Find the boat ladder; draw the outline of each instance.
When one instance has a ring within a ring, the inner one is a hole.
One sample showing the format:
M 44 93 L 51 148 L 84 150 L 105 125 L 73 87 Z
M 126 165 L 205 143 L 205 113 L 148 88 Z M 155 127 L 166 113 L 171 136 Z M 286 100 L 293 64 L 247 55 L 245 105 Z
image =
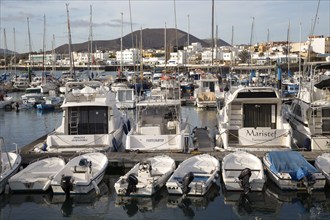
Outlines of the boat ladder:
M 75 110 L 71 110 L 70 119 L 70 134 L 73 135 L 77 135 L 78 133 L 79 116 L 79 115 L 78 111 Z

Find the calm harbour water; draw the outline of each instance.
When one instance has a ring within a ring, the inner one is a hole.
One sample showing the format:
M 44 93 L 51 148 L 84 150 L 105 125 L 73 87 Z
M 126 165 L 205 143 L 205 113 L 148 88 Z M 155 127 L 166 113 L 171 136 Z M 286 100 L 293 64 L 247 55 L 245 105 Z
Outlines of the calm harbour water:
M 263 192 L 251 193 L 247 196 L 237 193 L 224 191 L 219 180 L 205 197 L 183 198 L 179 196 L 168 195 L 164 188 L 153 197 L 132 197 L 117 197 L 113 186 L 120 174 L 117 170 L 108 172 L 100 186 L 102 196 L 96 196 L 94 191 L 87 195 L 72 196 L 67 200 L 64 195 L 40 194 L 13 194 L 9 192 L 0 196 L 0 219 L 62 219 L 66 218 L 79 219 L 153 219 L 157 220 L 164 219 L 289 219 L 330 219 L 330 190 L 327 186 L 324 191 L 314 192 L 310 195 L 305 192 L 285 192 L 281 191 L 269 181 Z M 7 150 L 14 150 L 16 145 L 20 148 L 51 131 L 60 125 L 62 112 L 42 112 L 33 109 L 16 112 L 0 110 L 0 136 L 4 137 Z M 213 128 L 216 124 L 216 114 L 214 109 L 206 110 L 198 110 L 193 107 L 183 107 L 182 116 L 189 116 L 189 121 L 192 126 Z M 130 111 L 131 116 L 135 114 Z

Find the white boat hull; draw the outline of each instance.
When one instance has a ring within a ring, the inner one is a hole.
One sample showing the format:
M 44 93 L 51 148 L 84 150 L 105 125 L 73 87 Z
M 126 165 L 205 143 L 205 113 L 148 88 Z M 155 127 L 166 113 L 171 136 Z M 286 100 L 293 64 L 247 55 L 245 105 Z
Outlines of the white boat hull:
M 54 194 L 62 194 L 67 193 L 63 189 L 61 185 L 62 177 L 69 177 L 72 188 L 70 191 L 70 194 L 85 194 L 89 192 L 94 189 L 98 191 L 97 185 L 101 182 L 103 178 L 108 164 L 108 160 L 106 156 L 101 153 L 98 152 L 94 153 L 87 153 L 76 157 L 70 160 L 63 169 L 56 174 L 51 182 L 51 186 Z M 81 160 L 86 160 L 92 163 L 88 166 L 80 166 Z
M 225 156 L 223 160 L 221 169 L 222 173 L 222 178 L 225 185 L 226 190 L 231 191 L 243 191 L 244 189 L 241 184 L 239 177 L 245 168 L 249 168 L 251 172 L 251 175 L 249 179 L 250 189 L 252 191 L 262 191 L 266 180 L 266 178 L 261 160 L 255 156 L 249 153 L 241 151 L 236 151 L 238 152 L 231 153 Z
M 321 171 L 325 177 L 326 179 L 327 184 L 330 186 L 330 153 L 323 153 L 323 154 L 317 157 L 315 161 L 315 167 Z
M 124 195 L 147 196 L 151 196 L 164 186 L 166 182 L 175 169 L 175 161 L 168 156 L 157 156 L 147 159 L 148 163 L 150 163 L 150 170 L 146 171 L 143 167 L 143 161 L 137 164 L 127 173 L 123 176 L 116 182 L 114 186 L 117 194 L 120 195 Z M 129 183 L 128 178 L 132 173 L 136 177 L 138 181 L 136 185 L 136 192 L 128 192 Z
M 212 156 L 206 154 L 202 154 L 189 158 L 182 162 L 169 179 L 166 184 L 167 189 L 169 194 L 174 194 L 181 195 L 183 194 L 197 196 L 202 196 L 206 194 L 210 188 L 216 181 L 219 176 L 218 172 L 220 171 L 220 164 L 218 160 Z M 189 183 L 188 187 L 190 188 L 189 192 L 184 192 L 182 182 L 184 178 L 187 173 L 193 173 L 193 180 Z
M 65 161 L 60 158 L 55 157 L 51 158 L 47 158 L 36 162 L 31 164 L 10 178 L 8 182 L 11 190 L 14 191 L 46 191 L 49 189 L 51 180 L 65 165 Z
M 285 172 L 277 173 L 270 169 L 272 165 L 268 158 L 267 154 L 263 157 L 263 161 L 267 171 L 268 176 L 280 189 L 285 190 L 319 190 L 324 189 L 326 181 L 324 175 L 320 172 L 316 172 L 312 174 L 313 178 L 313 180 L 311 184 L 310 181 L 304 181 L 304 179 L 300 180 L 300 181 L 292 179 L 289 173 Z
M 7 152 L 9 153 L 1 153 L 2 161 L 2 170 L 0 178 L 0 193 L 1 195 L 4 191 L 10 177 L 14 175 L 18 170 L 20 166 L 21 162 L 21 156 L 15 153 Z M 9 162 L 8 159 L 8 155 L 9 157 Z M 11 166 L 9 163 L 10 160 Z

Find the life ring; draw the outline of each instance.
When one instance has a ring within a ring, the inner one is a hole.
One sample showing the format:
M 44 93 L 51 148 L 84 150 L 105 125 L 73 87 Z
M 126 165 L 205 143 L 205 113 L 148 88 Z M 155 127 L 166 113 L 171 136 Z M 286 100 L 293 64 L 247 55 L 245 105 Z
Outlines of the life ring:
M 129 118 L 127 121 L 127 130 L 130 131 L 131 129 L 131 124 Z

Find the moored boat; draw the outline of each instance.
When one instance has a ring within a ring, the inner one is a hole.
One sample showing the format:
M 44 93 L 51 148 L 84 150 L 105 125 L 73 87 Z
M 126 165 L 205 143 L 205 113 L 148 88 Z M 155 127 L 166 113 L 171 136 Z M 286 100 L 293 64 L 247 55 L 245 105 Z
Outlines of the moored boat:
M 50 188 L 50 184 L 52 179 L 65 165 L 64 159 L 57 157 L 48 157 L 50 158 L 45 158 L 34 162 L 28 165 L 27 167 L 20 171 L 10 178 L 8 182 L 11 190 L 14 191 L 46 191 Z
M 221 169 L 222 173 L 222 177 L 226 190 L 233 191 L 243 191 L 247 194 L 250 190 L 253 191 L 262 191 L 266 178 L 264 171 L 263 165 L 260 159 L 254 155 L 247 152 L 241 151 L 231 153 L 227 154 L 223 159 Z
M 180 164 L 171 176 L 169 180 L 167 181 L 166 186 L 169 194 L 190 195 L 198 196 L 202 196 L 207 193 L 210 188 L 215 182 L 219 176 L 220 166 L 220 162 L 214 157 L 208 154 L 199 154 L 201 155 L 196 155 L 185 160 Z
M 53 193 L 58 194 L 85 194 L 89 192 L 94 189 L 98 194 L 99 192 L 98 184 L 102 181 L 108 164 L 108 159 L 103 153 L 97 152 L 93 152 L 80 155 L 73 158 L 55 175 L 51 182 Z
M 0 137 L 0 157 L 1 155 L 0 162 L 0 194 L 4 193 L 5 188 L 10 177 L 14 175 L 18 170 L 20 166 L 22 160 L 21 156 L 17 153 L 13 152 L 4 152 L 4 141 L 2 137 Z
M 224 107 L 218 110 L 217 114 L 218 118 L 218 133 L 216 137 L 217 145 L 222 147 L 227 150 L 261 151 L 282 150 L 291 149 L 291 138 L 290 133 L 291 129 L 289 124 L 282 116 L 282 100 L 280 95 L 276 89 L 271 87 L 240 87 L 233 91 L 228 91 L 225 98 Z
M 34 150 L 38 152 L 94 152 L 95 150 L 100 151 L 123 151 L 124 147 L 122 142 L 124 135 L 125 129 L 124 129 L 128 122 L 126 115 L 117 109 L 114 96 L 110 90 L 103 86 L 101 82 L 93 81 L 86 82 L 70 82 L 66 84 L 67 91 L 61 108 L 63 109 L 63 115 L 62 124 L 54 131 L 48 134 L 46 142 L 47 146 L 45 147 L 40 145 L 36 146 Z
M 315 167 L 319 169 L 324 175 L 326 177 L 327 183 L 329 186 L 330 184 L 330 153 L 324 153 L 320 155 L 315 159 Z
M 152 157 L 138 163 L 129 171 L 123 176 L 121 176 L 114 186 L 116 191 L 118 195 L 130 195 L 147 196 L 151 196 L 164 186 L 166 182 L 174 171 L 176 166 L 174 160 L 168 156 L 164 155 L 162 156 L 158 156 Z
M 272 151 L 265 154 L 263 158 L 263 162 L 266 168 L 268 177 L 280 188 L 283 190 L 307 190 L 307 191 L 324 189 L 325 183 L 325 179 L 324 175 L 306 160 L 299 152 L 291 151 Z
M 175 98 L 177 90 L 163 90 L 159 88 L 151 90 L 151 95 L 145 99 L 139 101 L 136 105 L 137 116 L 136 117 L 136 122 L 131 131 L 127 134 L 126 143 L 126 150 L 153 151 L 174 151 L 179 152 L 188 151 L 188 149 L 193 147 L 193 144 L 189 129 L 188 118 L 182 118 L 181 111 L 180 99 Z

